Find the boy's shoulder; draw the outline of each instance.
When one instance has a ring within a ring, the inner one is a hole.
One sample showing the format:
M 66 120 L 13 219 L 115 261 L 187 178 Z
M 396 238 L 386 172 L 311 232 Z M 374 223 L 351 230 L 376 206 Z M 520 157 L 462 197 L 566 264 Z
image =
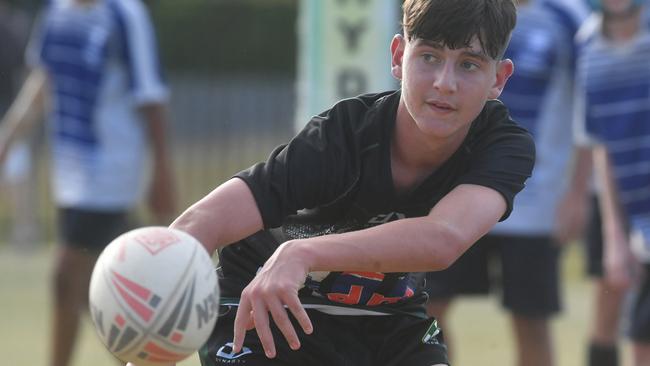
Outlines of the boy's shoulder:
M 590 10 L 586 3 L 582 0 L 543 0 L 541 1 L 533 2 L 533 5 L 551 12 L 555 16 L 556 20 L 565 25 L 577 29 L 580 25 L 590 14 Z
M 583 49 L 601 37 L 602 19 L 602 15 L 597 13 L 593 13 L 583 22 L 575 37 L 575 42 L 577 46 Z
M 525 143 L 531 143 L 532 137 L 528 130 L 511 118 L 508 108 L 499 100 L 494 99 L 487 101 L 482 111 L 472 124 L 468 136 L 468 143 L 470 147 L 476 145 L 489 144 L 506 136 L 518 139 L 522 138 L 528 141 Z
M 482 129 L 491 128 L 503 125 L 507 125 L 511 124 L 516 125 L 512 119 L 511 119 L 509 111 L 506 105 L 498 99 L 491 99 L 486 102 L 483 109 L 472 125 L 472 129 Z
M 400 97 L 400 90 L 394 90 L 377 93 L 365 94 L 354 97 L 341 100 L 332 106 L 331 108 L 312 118 L 309 125 L 320 128 L 326 126 L 339 126 L 335 129 L 342 129 L 354 134 L 364 134 L 364 131 L 378 129 L 382 129 L 381 127 L 389 128 L 394 121 L 396 115 Z
M 321 113 L 318 117 L 330 117 L 334 115 L 339 116 L 343 118 L 348 117 L 356 117 L 360 114 L 365 114 L 389 105 L 394 105 L 396 109 L 400 96 L 400 90 L 393 90 L 376 93 L 372 93 L 364 94 L 349 98 L 343 99 L 334 104 L 333 107 Z

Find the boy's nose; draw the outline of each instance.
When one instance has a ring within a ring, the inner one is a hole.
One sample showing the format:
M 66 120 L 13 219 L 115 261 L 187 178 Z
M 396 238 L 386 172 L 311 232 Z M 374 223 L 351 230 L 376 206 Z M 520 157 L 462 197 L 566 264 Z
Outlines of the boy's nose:
M 453 65 L 449 63 L 445 63 L 437 72 L 434 79 L 433 87 L 443 93 L 454 93 L 457 89 L 457 77 L 455 74 L 455 70 Z

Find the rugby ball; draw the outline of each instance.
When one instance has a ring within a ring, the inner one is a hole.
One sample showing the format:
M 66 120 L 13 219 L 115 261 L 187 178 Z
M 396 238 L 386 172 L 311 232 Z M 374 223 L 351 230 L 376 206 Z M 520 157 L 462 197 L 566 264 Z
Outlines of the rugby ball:
M 179 230 L 153 226 L 139 228 L 125 233 L 113 240 L 101 253 L 93 269 L 89 291 L 89 302 L 91 318 L 98 334 L 106 348 L 121 360 L 141 366 L 152 366 L 177 362 L 197 351 L 209 337 L 217 319 L 219 299 L 219 289 L 214 265 L 208 252 L 195 238 Z

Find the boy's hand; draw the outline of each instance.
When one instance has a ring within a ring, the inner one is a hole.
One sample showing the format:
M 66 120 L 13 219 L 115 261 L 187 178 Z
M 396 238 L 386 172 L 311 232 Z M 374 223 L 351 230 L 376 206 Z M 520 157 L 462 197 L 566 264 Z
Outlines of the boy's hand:
M 309 271 L 308 266 L 293 249 L 296 247 L 297 242 L 286 242 L 279 247 L 267 261 L 247 287 L 243 290 L 234 325 L 234 342 L 233 352 L 238 353 L 242 347 L 246 331 L 255 328 L 268 358 L 276 357 L 276 351 L 270 325 L 269 313 L 271 314 L 272 320 L 282 333 L 292 350 L 297 350 L 300 346 L 299 339 L 287 313 L 288 309 L 306 334 L 311 334 L 313 328 L 310 320 L 298 297 L 298 291 L 304 282 Z
M 623 255 L 611 256 L 604 258 L 604 265 L 605 279 L 609 285 L 619 289 L 624 290 L 630 287 L 635 282 L 637 274 L 635 260 L 630 256 L 622 254 Z
M 639 269 L 640 265 L 630 250 L 630 246 L 629 242 L 625 236 L 617 236 L 607 235 L 606 240 L 617 240 L 621 242 L 617 244 L 606 243 L 605 252 L 603 256 L 603 261 L 604 279 L 610 286 L 623 291 L 629 288 L 638 278 L 640 272 Z

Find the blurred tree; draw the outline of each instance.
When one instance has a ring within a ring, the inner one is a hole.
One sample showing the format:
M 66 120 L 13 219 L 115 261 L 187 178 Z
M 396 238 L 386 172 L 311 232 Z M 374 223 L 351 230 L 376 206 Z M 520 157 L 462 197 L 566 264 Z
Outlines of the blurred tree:
M 196 72 L 215 74 L 234 74 L 295 75 L 296 60 L 296 21 L 298 0 L 148 0 L 159 35 L 161 54 L 166 70 L 173 71 Z

